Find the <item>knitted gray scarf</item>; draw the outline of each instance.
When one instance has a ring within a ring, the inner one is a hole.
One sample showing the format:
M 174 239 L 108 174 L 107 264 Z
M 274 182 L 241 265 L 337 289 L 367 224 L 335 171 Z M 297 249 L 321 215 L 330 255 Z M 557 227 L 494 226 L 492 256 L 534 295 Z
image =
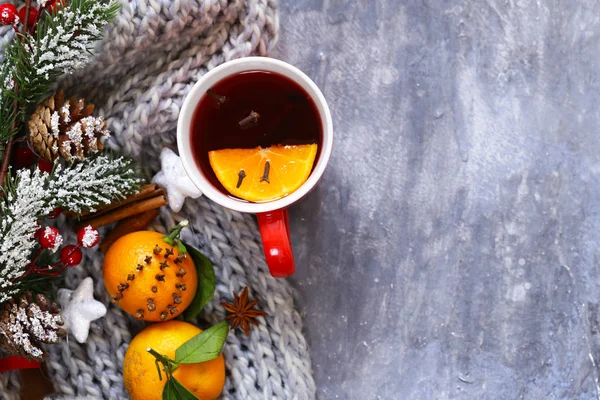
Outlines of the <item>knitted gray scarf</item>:
M 99 45 L 96 60 L 75 76 L 66 77 L 60 84 L 67 94 L 79 94 L 97 105 L 99 115 L 105 116 L 113 133 L 108 146 L 140 160 L 148 174 L 152 175 L 160 169 L 159 151 L 165 146 L 175 148 L 176 124 L 180 107 L 191 86 L 208 70 L 228 60 L 251 55 L 267 55 L 277 41 L 279 26 L 276 0 L 137 0 L 124 3 L 120 13 Z M 292 289 L 287 281 L 273 279 L 266 268 L 258 230 L 252 216 L 229 211 L 201 197 L 198 201 L 188 199 L 182 211 L 177 216 L 164 209 L 152 228 L 162 232 L 183 218 L 191 220 L 191 231 L 183 238 L 203 251 L 214 263 L 218 287 L 213 300 L 201 315 L 200 326 L 221 321 L 225 315 L 219 301 L 232 301 L 232 292 L 248 286 L 252 296 L 261 299 L 261 309 L 269 313 L 247 338 L 241 331 L 231 331 L 224 349 L 228 377 L 222 399 L 314 399 L 315 389 L 307 345 L 302 332 L 302 321 L 294 306 Z M 95 297 L 108 306 L 107 316 L 93 323 L 88 341 L 82 345 L 71 339 L 48 347 L 47 369 L 59 395 L 98 399 L 127 399 L 122 378 L 123 358 L 129 342 L 145 326 L 111 304 L 103 284 L 101 272 L 102 257 L 99 252 L 88 253 L 81 266 L 71 269 L 66 276 L 66 286 L 73 289 L 85 277 L 92 276 L 95 282 Z M 0 374 L 1 399 L 17 399 L 20 384 L 16 373 Z M 64 239 L 75 241 L 73 236 Z

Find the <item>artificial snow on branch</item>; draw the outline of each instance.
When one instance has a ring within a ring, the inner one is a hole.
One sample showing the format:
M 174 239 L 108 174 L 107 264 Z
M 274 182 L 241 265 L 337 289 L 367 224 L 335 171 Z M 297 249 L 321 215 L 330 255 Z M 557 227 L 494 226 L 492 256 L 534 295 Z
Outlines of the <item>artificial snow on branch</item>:
M 34 34 L 18 32 L 16 40 L 12 41 L 5 51 L 3 64 L 0 70 L 0 82 L 2 86 L 0 93 L 0 142 L 6 141 L 19 130 L 23 112 L 28 106 L 38 103 L 48 91 L 53 81 L 62 73 L 70 73 L 86 64 L 92 55 L 93 43 L 101 37 L 103 28 L 116 14 L 120 6 L 117 2 L 98 0 L 70 0 L 67 5 L 54 11 L 45 11 L 40 17 Z M 19 105 L 17 112 L 14 111 L 13 103 L 16 98 Z
M 28 57 L 26 62 L 27 70 L 22 75 L 29 78 L 28 74 L 32 73 L 40 83 L 65 73 L 70 73 L 86 64 L 92 55 L 91 50 L 95 41 L 101 38 L 103 26 L 116 15 L 120 6 L 117 2 L 92 0 L 70 0 L 68 7 L 58 9 L 55 15 L 48 13 L 38 23 L 35 38 L 32 37 L 21 43 L 24 52 Z
M 0 225 L 0 304 L 6 301 L 22 290 L 20 279 L 31 261 L 31 254 L 36 246 L 35 235 L 39 227 L 38 221 L 48 216 L 54 209 L 58 208 L 78 214 L 87 210 L 93 211 L 96 206 L 109 204 L 116 200 L 136 191 L 141 183 L 132 165 L 132 161 L 121 157 L 116 158 L 106 155 L 100 155 L 64 168 L 57 162 L 51 174 L 38 170 L 20 169 L 15 177 L 9 178 L 7 184 L 3 189 L 5 197 L 0 203 L 1 220 Z
M 54 198 L 54 207 L 59 207 L 77 214 L 87 210 L 94 212 L 95 206 L 111 204 L 115 199 L 122 198 L 138 189 L 142 181 L 138 176 L 132 165 L 132 161 L 123 157 L 113 158 L 107 155 L 100 155 L 85 160 L 70 167 L 64 168 L 59 164 L 55 169 L 48 183 L 48 190 Z

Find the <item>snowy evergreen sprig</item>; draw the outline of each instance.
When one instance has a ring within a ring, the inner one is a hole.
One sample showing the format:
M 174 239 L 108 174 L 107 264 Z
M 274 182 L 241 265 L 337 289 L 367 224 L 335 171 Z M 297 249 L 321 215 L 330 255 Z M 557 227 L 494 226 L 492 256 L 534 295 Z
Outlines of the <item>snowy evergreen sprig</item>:
M 94 212 L 94 207 L 100 205 L 108 205 L 118 198 L 122 198 L 136 190 L 142 182 L 132 165 L 132 161 L 123 157 L 113 158 L 108 155 L 103 154 L 96 157 L 90 157 L 82 162 L 67 168 L 58 165 L 48 183 L 48 191 L 55 197 L 53 205 L 77 214 L 87 210 Z
M 86 64 L 92 55 L 91 50 L 95 41 L 101 38 L 103 28 L 116 14 L 120 6 L 117 2 L 110 0 L 69 0 L 67 5 L 53 12 L 46 11 L 40 16 L 34 35 L 27 33 L 18 33 L 13 41 L 7 46 L 3 63 L 0 73 L 0 82 L 2 88 L 0 92 L 0 142 L 4 142 L 18 132 L 23 118 L 23 113 L 30 105 L 37 104 L 49 90 L 50 86 L 59 75 L 66 73 L 70 73 Z M 16 98 L 19 105 L 17 112 L 14 111 L 13 102 Z M 13 91 L 16 85 L 18 92 Z M 19 122 L 13 126 L 14 121 Z
M 116 158 L 105 154 L 88 158 L 81 162 L 64 168 L 57 162 L 54 171 L 50 174 L 38 170 L 20 169 L 14 177 L 10 177 L 4 189 L 5 197 L 0 204 L 0 303 L 7 301 L 22 289 L 18 280 L 24 273 L 30 262 L 32 252 L 36 246 L 35 235 L 39 227 L 38 221 L 44 219 L 57 207 L 78 214 L 86 210 L 94 211 L 94 206 L 111 204 L 115 199 L 122 198 L 136 191 L 142 182 L 132 165 L 132 161 L 121 157 Z

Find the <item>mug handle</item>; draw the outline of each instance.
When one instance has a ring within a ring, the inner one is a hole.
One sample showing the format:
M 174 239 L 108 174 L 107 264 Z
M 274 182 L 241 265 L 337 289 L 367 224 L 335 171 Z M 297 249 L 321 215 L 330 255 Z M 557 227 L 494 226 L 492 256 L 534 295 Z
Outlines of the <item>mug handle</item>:
M 287 209 L 274 210 L 274 211 L 257 214 L 259 228 L 261 235 L 266 261 L 272 276 L 278 278 L 283 278 L 293 275 L 295 271 L 295 264 L 291 245 L 289 229 L 289 219 Z

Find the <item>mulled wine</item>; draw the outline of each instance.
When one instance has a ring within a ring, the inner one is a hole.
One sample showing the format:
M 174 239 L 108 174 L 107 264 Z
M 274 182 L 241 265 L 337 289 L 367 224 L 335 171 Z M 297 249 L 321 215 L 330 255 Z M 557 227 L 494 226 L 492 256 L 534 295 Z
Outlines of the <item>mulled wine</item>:
M 285 76 L 268 71 L 254 70 L 234 74 L 218 82 L 202 98 L 196 107 L 192 121 L 190 145 L 196 162 L 212 185 L 226 194 L 230 195 L 220 183 L 211 167 L 208 154 L 212 150 L 255 148 L 259 146 L 264 148 L 276 145 L 293 145 L 318 144 L 318 151 L 315 159 L 318 160 L 322 141 L 323 129 L 317 106 L 307 92 L 295 82 Z

